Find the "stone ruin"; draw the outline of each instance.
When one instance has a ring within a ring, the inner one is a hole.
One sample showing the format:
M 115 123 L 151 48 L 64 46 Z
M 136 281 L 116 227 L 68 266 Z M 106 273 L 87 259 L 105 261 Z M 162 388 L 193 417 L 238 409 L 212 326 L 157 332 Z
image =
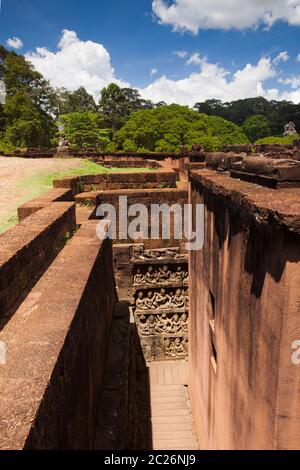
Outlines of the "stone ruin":
M 284 130 L 284 137 L 289 137 L 297 134 L 296 126 L 295 125 L 292 121 L 285 125 Z
M 64 178 L 55 181 L 53 189 L 41 197 L 23 204 L 18 211 L 20 223 L 0 236 L 0 355 L 0 449 L 94 449 L 117 450 L 156 449 L 196 449 L 198 444 L 191 440 L 194 426 L 200 449 L 294 449 L 299 447 L 298 358 L 300 254 L 300 164 L 298 160 L 299 144 L 289 146 L 261 146 L 256 154 L 247 147 L 231 146 L 224 152 L 147 156 L 159 165 L 155 172 L 125 173 Z M 127 195 L 129 202 L 146 204 L 162 203 L 204 205 L 205 239 L 203 250 L 186 253 L 185 240 L 176 240 L 172 232 L 171 239 L 101 240 L 95 235 L 99 218 L 95 208 L 102 202 L 112 204 L 117 209 L 120 195 Z M 125 155 L 123 161 L 144 160 L 146 156 Z M 188 364 L 188 376 L 182 378 L 181 373 Z M 110 154 L 109 161 L 118 158 Z

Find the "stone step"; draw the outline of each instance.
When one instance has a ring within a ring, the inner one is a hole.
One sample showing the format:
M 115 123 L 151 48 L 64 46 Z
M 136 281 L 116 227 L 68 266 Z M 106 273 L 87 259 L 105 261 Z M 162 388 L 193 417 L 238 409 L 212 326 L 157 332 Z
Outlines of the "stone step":
M 154 436 L 158 433 L 160 433 L 177 432 L 178 430 L 186 432 L 186 433 L 189 432 L 193 433 L 193 425 L 191 421 L 189 422 L 184 422 L 180 419 L 180 423 L 158 423 L 154 421 L 152 421 L 152 431 Z
M 170 423 L 171 424 L 179 424 L 183 422 L 186 423 L 193 423 L 191 416 L 189 414 L 187 415 L 181 416 L 177 415 L 173 416 L 169 414 L 165 416 L 152 416 L 151 421 L 155 424 L 159 424 L 161 423 L 166 424 Z

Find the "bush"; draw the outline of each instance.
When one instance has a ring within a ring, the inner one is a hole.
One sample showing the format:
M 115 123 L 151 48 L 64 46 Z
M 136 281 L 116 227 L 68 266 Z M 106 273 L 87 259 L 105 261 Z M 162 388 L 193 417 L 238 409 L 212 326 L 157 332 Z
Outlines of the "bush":
M 299 134 L 295 134 L 297 135 L 294 135 L 287 137 L 270 136 L 262 139 L 257 140 L 255 143 L 258 144 L 284 144 L 286 145 L 293 144 L 294 141 L 300 139 L 300 135 Z

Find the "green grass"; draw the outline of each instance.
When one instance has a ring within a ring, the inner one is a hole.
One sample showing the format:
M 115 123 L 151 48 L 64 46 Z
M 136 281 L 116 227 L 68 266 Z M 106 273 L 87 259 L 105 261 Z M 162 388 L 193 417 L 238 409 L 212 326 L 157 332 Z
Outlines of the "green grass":
M 62 172 L 44 173 L 37 174 L 23 179 L 18 183 L 18 188 L 21 196 L 16 201 L 15 208 L 8 216 L 6 220 L 0 222 L 0 233 L 2 233 L 18 223 L 17 207 L 27 202 L 44 194 L 53 188 L 53 180 L 64 177 L 71 176 L 80 176 L 105 173 L 128 172 L 150 172 L 155 170 L 147 168 L 107 168 L 105 167 L 84 159 L 75 159 L 79 166 Z M 24 187 L 27 190 L 24 192 Z

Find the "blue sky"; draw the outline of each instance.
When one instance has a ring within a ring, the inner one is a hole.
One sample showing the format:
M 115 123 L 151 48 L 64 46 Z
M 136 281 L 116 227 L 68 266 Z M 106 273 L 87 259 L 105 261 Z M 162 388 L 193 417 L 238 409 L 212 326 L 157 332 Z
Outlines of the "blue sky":
M 2 0 L 2 9 L 0 19 L 0 43 L 6 46 L 9 39 L 10 47 L 27 56 L 40 71 L 56 86 L 64 86 L 73 89 L 82 84 L 97 98 L 100 88 L 110 81 L 139 88 L 143 96 L 156 100 L 164 99 L 169 102 L 175 101 L 192 106 L 194 102 L 208 98 L 215 97 L 225 100 L 251 96 L 263 95 L 268 98 L 287 99 L 300 103 L 300 61 L 296 59 L 300 53 L 300 0 L 189 0 L 168 1 L 164 0 L 84 0 Z M 176 51 L 185 52 L 179 57 Z

